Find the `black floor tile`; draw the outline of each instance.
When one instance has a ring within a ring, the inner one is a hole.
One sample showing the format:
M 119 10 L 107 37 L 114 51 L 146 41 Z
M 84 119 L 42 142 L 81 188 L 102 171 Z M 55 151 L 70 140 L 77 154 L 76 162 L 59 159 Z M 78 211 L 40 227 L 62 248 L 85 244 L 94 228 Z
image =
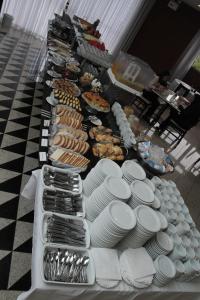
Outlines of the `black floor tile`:
M 20 138 L 25 139 L 27 139 L 28 135 L 29 128 L 26 128 L 22 129 L 14 131 L 7 133 L 9 135 Z
M 0 230 L 0 242 L 1 240 L 0 248 L 1 250 L 5 250 L 12 251 L 13 247 L 14 239 L 15 232 L 16 222 L 14 222 Z
M 24 142 L 19 143 L 9 146 L 2 148 L 5 150 L 19 154 L 24 155 L 26 150 L 26 146 L 27 142 L 26 141 Z
M 0 106 L 3 106 L 9 108 L 12 106 L 13 100 L 12 99 L 10 100 L 0 100 Z
M 10 266 L 11 262 L 12 254 L 10 253 L 1 260 L 0 261 L 0 290 L 7 290 L 8 282 L 9 278 Z
M 22 113 L 29 115 L 31 115 L 32 107 L 32 106 L 28 107 L 24 107 L 16 108 L 14 109 Z
M 34 217 L 34 210 L 32 210 L 32 211 L 28 213 L 22 217 L 17 220 L 25 222 L 33 223 Z
M 16 247 L 15 251 L 20 252 L 28 253 L 32 253 L 32 238 L 31 238 L 25 242 L 17 248 Z
M 31 271 L 30 271 L 22 277 L 12 286 L 8 289 L 10 290 L 25 291 L 29 290 L 31 286 Z
M 17 159 L 11 161 L 4 164 L 0 165 L 1 168 L 8 170 L 17 172 L 22 173 L 23 171 L 24 161 L 24 157 L 24 156 Z
M 0 206 L 0 217 L 3 218 L 11 219 L 16 220 L 17 216 L 18 205 L 19 201 L 19 197 L 18 196 L 6 202 L 1 205 Z M 1 248 L 1 242 L 0 244 L 0 250 Z
M 17 123 L 28 127 L 29 126 L 31 117 L 29 116 L 25 117 L 12 120 L 13 121 Z
M 19 175 L 0 184 L 0 191 L 11 192 L 17 194 L 20 192 L 21 183 L 22 177 L 22 175 Z M 12 186 L 12 190 L 11 188 Z

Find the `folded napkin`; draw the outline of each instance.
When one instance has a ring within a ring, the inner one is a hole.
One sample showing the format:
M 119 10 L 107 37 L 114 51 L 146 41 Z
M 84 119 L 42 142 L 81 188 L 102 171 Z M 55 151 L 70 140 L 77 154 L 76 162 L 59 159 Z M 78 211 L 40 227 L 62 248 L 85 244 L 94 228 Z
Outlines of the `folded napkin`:
M 37 178 L 39 177 L 41 170 L 42 169 L 40 169 L 33 171 L 32 174 L 24 188 L 22 192 L 21 191 L 21 196 L 22 196 L 27 199 L 32 200 L 33 200 L 34 202 L 35 198 L 37 183 Z
M 119 262 L 117 250 L 113 249 L 101 248 L 92 248 L 91 251 L 95 266 L 96 274 L 96 279 L 118 280 L 122 279 L 121 275 Z
M 120 267 L 122 276 L 125 281 L 129 284 L 137 287 L 140 288 L 149 286 L 152 282 L 153 276 L 156 272 L 153 262 L 152 258 L 150 257 L 145 248 L 141 247 L 142 248 L 132 249 L 128 249 L 123 252 L 120 257 Z

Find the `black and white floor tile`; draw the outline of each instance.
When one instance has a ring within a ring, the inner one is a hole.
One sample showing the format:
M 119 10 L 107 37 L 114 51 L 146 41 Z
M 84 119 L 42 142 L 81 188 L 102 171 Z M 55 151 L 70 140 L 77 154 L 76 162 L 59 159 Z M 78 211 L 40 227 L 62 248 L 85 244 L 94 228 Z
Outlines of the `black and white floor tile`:
M 42 103 L 43 87 L 41 83 L 35 83 L 33 79 L 30 79 L 30 68 L 38 59 L 38 53 L 40 52 L 41 42 L 27 35 L 15 31 L 5 35 L 0 34 L 0 299 L 16 299 L 20 292 L 30 288 L 31 280 L 31 260 L 33 219 L 34 215 L 33 210 L 34 203 L 20 196 L 20 193 L 30 177 L 32 170 L 38 168 L 38 143 L 40 131 L 40 111 Z

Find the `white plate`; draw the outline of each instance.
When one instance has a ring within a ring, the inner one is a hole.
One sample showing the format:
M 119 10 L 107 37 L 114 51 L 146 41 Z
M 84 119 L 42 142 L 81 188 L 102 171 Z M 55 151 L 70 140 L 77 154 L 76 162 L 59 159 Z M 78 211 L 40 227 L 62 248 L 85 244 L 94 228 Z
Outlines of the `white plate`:
M 165 250 L 169 252 L 173 250 L 173 241 L 169 236 L 167 233 L 163 232 L 158 232 L 156 235 L 156 240 L 160 248 Z
M 110 203 L 109 208 L 109 212 L 113 222 L 120 228 L 127 230 L 130 230 L 134 228 L 136 224 L 136 219 L 134 214 L 131 208 L 126 204 L 122 202 L 118 201 L 114 201 Z
M 104 158 L 106 159 L 101 159 L 98 163 L 95 168 L 95 171 L 97 166 L 98 169 L 98 173 L 99 171 L 102 177 L 103 175 L 104 179 L 106 176 L 112 176 L 122 178 L 122 173 L 121 169 L 116 163 L 109 159 L 108 159 Z
M 47 73 L 48 75 L 54 78 L 61 78 L 62 76 L 62 75 L 52 70 L 48 70 Z
M 108 288 L 106 289 L 112 288 L 118 286 L 118 285 L 120 281 L 118 280 L 110 280 L 96 279 L 96 283 L 100 286 L 104 288 Z
M 129 186 L 123 179 L 109 176 L 105 179 L 104 184 L 105 187 L 108 191 L 110 193 L 115 196 L 115 197 L 119 199 L 128 200 L 131 196 L 131 191 Z
M 122 168 L 123 172 L 129 177 L 134 178 L 132 179 L 144 180 L 146 178 L 146 174 L 144 170 L 139 164 L 132 160 L 127 160 L 123 163 Z
M 150 203 L 152 204 L 154 200 L 154 194 L 150 187 L 145 183 L 137 180 L 138 181 L 133 182 L 130 187 L 133 195 L 137 195 L 135 196 L 140 199 L 142 202 L 146 203 Z
M 140 206 L 139 206 L 133 211 L 135 211 L 138 222 L 141 224 L 144 229 L 150 232 L 159 232 L 161 226 L 159 218 L 154 210 L 149 207 L 142 205 Z
M 50 96 L 46 98 L 46 100 L 50 105 L 55 106 L 58 104 L 58 100 L 51 96 Z
M 48 80 L 45 82 L 47 86 L 52 87 L 53 83 L 53 81 Z
M 174 264 L 167 256 L 161 255 L 156 260 L 158 264 L 158 269 L 157 269 L 159 273 L 161 278 L 165 278 L 170 279 L 174 278 L 176 273 L 176 269 Z

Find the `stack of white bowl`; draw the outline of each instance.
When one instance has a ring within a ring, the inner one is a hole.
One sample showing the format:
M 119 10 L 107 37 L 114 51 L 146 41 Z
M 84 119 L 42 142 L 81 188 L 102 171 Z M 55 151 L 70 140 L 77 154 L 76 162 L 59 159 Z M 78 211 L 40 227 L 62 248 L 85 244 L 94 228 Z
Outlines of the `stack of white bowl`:
M 160 220 L 161 226 L 161 230 L 163 230 L 167 229 L 168 225 L 168 222 L 166 218 L 163 214 L 158 211 L 157 210 L 157 214 Z
M 176 274 L 175 277 L 178 278 L 179 278 L 184 275 L 185 271 L 185 267 L 183 262 L 179 260 L 178 260 L 174 261 L 174 262 L 176 270 Z
M 133 181 L 138 180 L 145 180 L 146 176 L 146 174 L 143 168 L 137 163 L 133 160 L 126 160 L 123 164 L 121 168 L 123 173 L 123 177 L 127 182 L 127 183 L 131 184 Z
M 135 208 L 139 205 L 145 205 L 150 206 L 153 204 L 154 200 L 154 194 L 150 187 L 144 182 L 138 180 L 133 182 L 132 183 L 130 186 L 132 195 L 130 199 L 128 204 L 134 209 Z
M 109 203 L 115 200 L 120 200 L 124 202 L 127 202 L 131 196 L 131 191 L 129 186 L 123 179 L 115 177 L 108 176 L 100 186 L 94 190 L 90 197 L 86 200 L 86 211 L 87 219 L 91 221 L 93 221 Z
M 116 122 L 119 127 L 120 133 L 124 141 L 124 143 L 125 147 L 129 148 L 136 144 L 136 141 L 135 136 L 132 130 L 125 114 L 120 104 L 116 102 L 112 105 L 112 111 L 116 119 Z
M 154 262 L 154 266 L 156 270 L 156 274 L 154 275 L 153 284 L 159 287 L 165 286 L 166 285 L 175 277 L 176 273 L 176 268 L 174 264 L 168 257 L 164 255 L 159 255 Z
M 104 158 L 106 159 L 101 159 L 96 165 L 88 174 L 84 181 L 83 182 L 83 189 L 84 193 L 86 196 L 90 196 L 95 189 L 102 183 L 107 176 L 114 176 L 120 178 L 122 177 L 122 173 L 121 169 L 116 163 L 109 159 Z
M 126 204 L 120 201 L 112 201 L 99 215 L 91 225 L 90 229 L 91 239 L 91 244 L 95 247 L 110 248 L 114 247 L 127 233 L 135 227 L 136 223 L 136 219 L 133 210 Z
M 149 207 L 144 205 L 140 205 L 135 209 L 134 210 L 137 222 L 136 227 L 128 233 L 128 234 L 118 245 L 119 249 L 123 250 L 129 248 L 133 248 L 133 249 L 141 247 L 151 238 L 158 232 L 160 231 L 161 227 L 160 220 L 157 214 L 153 209 Z
M 145 183 L 149 185 L 153 192 L 155 192 L 156 188 L 155 185 L 152 180 L 151 180 L 147 178 L 144 180 Z
M 154 196 L 154 200 L 151 206 L 153 207 L 151 208 L 158 210 L 156 209 L 160 209 L 161 205 L 161 203 L 159 199 L 155 194 Z
M 148 253 L 152 258 L 154 260 L 160 255 L 166 255 L 170 253 L 173 249 L 173 241 L 170 237 L 169 235 L 164 232 L 158 232 L 153 238 L 146 243 L 145 247 Z

